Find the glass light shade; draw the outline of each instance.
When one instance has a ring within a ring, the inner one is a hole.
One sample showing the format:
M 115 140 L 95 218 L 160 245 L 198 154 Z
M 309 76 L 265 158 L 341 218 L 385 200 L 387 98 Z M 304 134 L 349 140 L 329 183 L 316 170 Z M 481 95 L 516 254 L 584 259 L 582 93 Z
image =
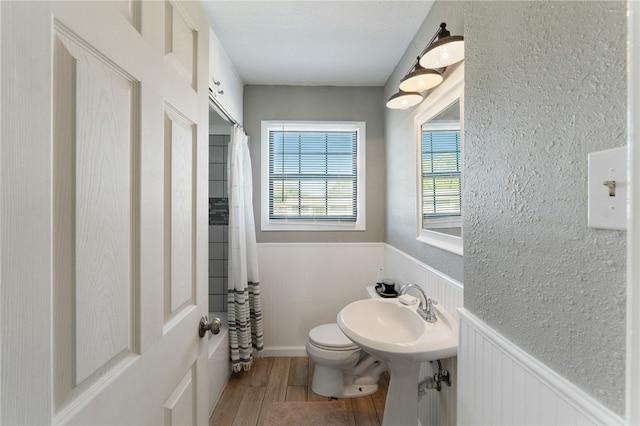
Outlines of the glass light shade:
M 416 92 L 405 92 L 401 90 L 400 91 L 391 96 L 389 100 L 387 101 L 386 106 L 391 109 L 406 109 L 416 105 L 421 102 L 423 98 L 421 94 Z
M 424 68 L 431 68 L 435 69 L 447 67 L 464 59 L 464 41 L 463 36 L 449 36 L 438 40 L 431 44 L 419 61 L 420 66 Z
M 399 86 L 400 90 L 407 92 L 421 92 L 439 85 L 443 80 L 442 74 L 436 70 L 430 69 L 426 69 L 419 67 L 419 68 L 405 76 L 402 80 Z

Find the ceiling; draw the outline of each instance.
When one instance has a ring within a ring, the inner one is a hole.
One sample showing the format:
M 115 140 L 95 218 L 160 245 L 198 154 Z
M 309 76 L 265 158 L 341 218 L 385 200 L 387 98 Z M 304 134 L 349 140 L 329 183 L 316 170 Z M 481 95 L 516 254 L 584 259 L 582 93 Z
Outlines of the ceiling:
M 369 86 L 383 86 L 401 58 L 429 12 L 433 1 L 392 1 L 315 1 L 311 0 L 243 1 L 201 0 L 211 25 L 243 82 L 252 85 Z

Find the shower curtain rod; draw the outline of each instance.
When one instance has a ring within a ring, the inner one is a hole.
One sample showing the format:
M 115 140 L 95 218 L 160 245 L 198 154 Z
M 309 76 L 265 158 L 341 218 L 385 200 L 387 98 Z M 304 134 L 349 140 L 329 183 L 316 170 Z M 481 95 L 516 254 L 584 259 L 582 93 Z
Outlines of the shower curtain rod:
M 210 105 L 221 115 L 225 118 L 232 124 L 242 127 L 242 125 L 238 121 L 234 119 L 231 115 L 220 103 L 213 95 L 213 90 L 209 87 L 209 97 Z

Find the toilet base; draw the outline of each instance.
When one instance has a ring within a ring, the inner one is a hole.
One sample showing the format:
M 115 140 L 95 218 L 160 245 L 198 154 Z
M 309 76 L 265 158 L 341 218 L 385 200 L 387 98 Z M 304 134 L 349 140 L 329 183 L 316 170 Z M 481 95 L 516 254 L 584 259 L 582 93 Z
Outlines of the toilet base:
M 311 387 L 313 392 L 319 395 L 332 398 L 352 398 L 371 395 L 378 390 L 378 384 L 353 384 L 354 378 L 347 375 L 343 375 L 342 371 L 338 369 L 325 367 L 315 364 L 314 373 Z M 352 383 L 343 383 L 346 381 Z

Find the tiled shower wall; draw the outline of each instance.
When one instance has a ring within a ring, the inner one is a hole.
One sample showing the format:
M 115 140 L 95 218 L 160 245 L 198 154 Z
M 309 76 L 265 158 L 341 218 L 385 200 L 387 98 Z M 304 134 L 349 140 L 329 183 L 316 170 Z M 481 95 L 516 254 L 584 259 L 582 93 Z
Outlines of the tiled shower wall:
M 230 135 L 209 135 L 209 142 L 209 312 L 227 312 L 227 272 L 228 250 L 228 201 L 227 178 L 227 152 Z

